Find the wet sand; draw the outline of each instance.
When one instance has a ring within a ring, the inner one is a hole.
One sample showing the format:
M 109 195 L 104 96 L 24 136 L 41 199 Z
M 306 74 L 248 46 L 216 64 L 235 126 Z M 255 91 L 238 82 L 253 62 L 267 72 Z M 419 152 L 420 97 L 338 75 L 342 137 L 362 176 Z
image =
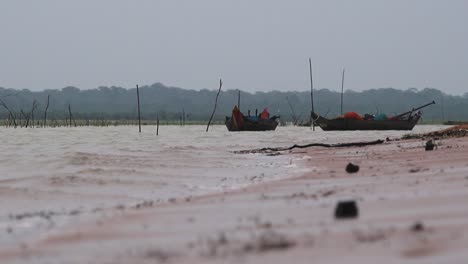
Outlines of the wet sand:
M 200 196 L 174 199 L 164 203 L 143 202 L 130 207 L 123 207 L 101 210 L 92 213 L 66 212 L 73 220 L 62 226 L 48 229 L 40 234 L 17 236 L 15 228 L 5 227 L 2 236 L 11 236 L 13 243 L 1 244 L 0 263 L 288 263 L 466 263 L 468 256 L 466 249 L 468 242 L 468 137 L 437 140 L 438 148 L 433 151 L 424 151 L 424 141 L 416 139 L 387 142 L 381 145 L 333 149 L 319 147 L 296 150 L 283 154 L 293 157 L 312 170 L 305 175 L 261 183 L 246 188 Z M 357 201 L 360 217 L 350 220 L 335 220 L 333 214 L 337 201 L 351 199 Z M 65 216 L 44 213 L 44 215 L 25 215 L 16 220 L 18 226 L 25 219 L 36 218 L 45 225 L 53 225 L 55 219 Z M 359 173 L 349 174 L 344 169 L 349 162 L 360 165 Z M 97 197 L 84 197 L 91 200 Z

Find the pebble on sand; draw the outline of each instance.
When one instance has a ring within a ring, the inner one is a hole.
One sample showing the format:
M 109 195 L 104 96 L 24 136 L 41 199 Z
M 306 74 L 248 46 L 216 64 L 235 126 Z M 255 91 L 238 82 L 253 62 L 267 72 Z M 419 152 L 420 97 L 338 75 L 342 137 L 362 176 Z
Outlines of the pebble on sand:
M 359 166 L 352 163 L 348 163 L 348 165 L 346 167 L 346 171 L 349 173 L 355 173 L 359 171 Z
M 359 213 L 357 205 L 355 201 L 353 200 L 350 200 L 346 201 L 339 201 L 337 204 L 335 211 L 335 218 L 338 219 L 346 219 L 357 218 Z

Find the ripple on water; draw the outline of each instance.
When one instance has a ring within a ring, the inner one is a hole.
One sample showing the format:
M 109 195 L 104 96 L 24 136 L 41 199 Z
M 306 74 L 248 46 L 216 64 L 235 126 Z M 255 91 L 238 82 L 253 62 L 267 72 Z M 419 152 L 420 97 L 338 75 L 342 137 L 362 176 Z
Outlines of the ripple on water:
M 137 200 L 166 200 L 173 197 L 182 197 L 237 188 L 251 184 L 290 176 L 299 173 L 304 173 L 300 159 L 292 159 L 284 155 L 274 156 L 233 154 L 234 150 L 268 147 L 281 147 L 299 144 L 322 142 L 331 143 L 378 139 L 401 136 L 406 131 L 325 132 L 318 130 L 314 132 L 308 128 L 292 127 L 279 127 L 276 131 L 263 133 L 252 132 L 240 133 L 229 133 L 224 126 L 215 126 L 206 134 L 204 126 L 162 126 L 158 137 L 154 136 L 155 127 L 143 126 L 143 133 L 139 134 L 136 127 L 119 126 L 115 127 L 41 128 L 34 129 L 34 133 L 28 129 L 2 129 L 0 160 L 0 179 L 28 179 L 23 181 L 3 182 L 4 188 L 23 188 L 28 191 L 23 196 L 7 197 L 0 197 L 4 199 L 23 199 L 25 208 L 59 207 L 78 207 L 86 203 L 90 208 L 99 204 L 111 204 L 129 202 Z M 441 126 L 417 126 L 414 132 L 424 132 L 439 129 Z M 41 195 L 32 195 L 40 191 Z M 53 195 L 46 195 L 49 191 Z

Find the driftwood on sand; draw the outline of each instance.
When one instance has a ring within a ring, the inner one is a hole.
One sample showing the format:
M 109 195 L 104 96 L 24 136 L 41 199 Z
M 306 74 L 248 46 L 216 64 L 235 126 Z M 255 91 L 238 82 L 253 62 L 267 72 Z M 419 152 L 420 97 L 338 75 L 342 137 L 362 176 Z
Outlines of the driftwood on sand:
M 303 145 L 298 145 L 296 144 L 290 147 L 282 147 L 274 148 L 268 147 L 259 149 L 245 150 L 235 151 L 233 152 L 237 154 L 260 153 L 266 153 L 284 151 L 293 150 L 291 149 L 299 148 L 301 149 L 311 147 L 323 147 L 330 148 L 339 147 L 337 148 L 344 147 L 357 147 L 371 145 L 381 144 L 385 141 L 383 140 L 377 140 L 373 141 L 361 142 L 341 143 L 333 144 L 318 143 L 314 143 Z
M 233 152 L 237 154 L 260 153 L 270 153 L 275 152 L 286 151 L 291 150 L 297 148 L 304 149 L 302 148 L 315 147 L 337 148 L 346 147 L 358 147 L 370 145 L 375 145 L 384 143 L 384 140 L 377 140 L 373 141 L 361 142 L 341 143 L 333 144 L 318 143 L 314 143 L 303 145 L 295 145 L 288 147 L 279 147 L 275 148 L 269 147 L 257 149 L 235 151 Z M 385 140 L 390 141 L 398 140 L 415 139 L 438 138 L 457 137 L 464 137 L 468 135 L 468 125 L 459 125 L 446 129 L 427 133 L 423 134 L 410 134 L 406 135 L 401 138 L 392 140 L 388 138 Z
M 421 134 L 408 134 L 403 136 L 402 138 L 403 140 L 408 139 L 420 139 L 439 138 L 460 137 L 464 137 L 468 135 L 468 125 L 460 125 L 452 127 L 445 129 L 427 133 Z

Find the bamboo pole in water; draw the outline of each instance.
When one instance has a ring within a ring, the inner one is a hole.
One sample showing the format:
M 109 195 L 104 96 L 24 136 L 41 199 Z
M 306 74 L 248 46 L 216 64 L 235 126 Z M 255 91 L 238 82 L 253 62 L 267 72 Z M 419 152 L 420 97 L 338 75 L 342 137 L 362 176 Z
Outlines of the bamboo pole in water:
M 31 122 L 31 127 L 32 127 L 36 126 L 34 124 L 34 112 L 37 107 L 37 102 L 38 101 L 34 100 L 33 101 L 31 113 L 31 118 L 32 124 Z
M 72 119 L 73 117 L 73 122 L 75 127 L 77 126 L 76 123 L 76 122 L 72 115 L 71 109 L 71 105 L 70 103 L 68 107 L 69 111 L 69 124 L 71 128 L 72 126 Z
M 8 107 L 4 101 L 0 98 L 0 104 L 9 112 L 15 128 L 17 127 L 16 118 L 16 117 Z
M 314 108 L 313 91 L 313 80 L 312 73 L 311 58 L 309 58 L 309 70 L 310 76 L 311 94 L 311 113 L 310 118 L 311 124 L 313 128 L 313 131 L 315 131 L 315 123 L 313 119 L 312 114 L 314 112 Z
M 48 95 L 47 98 L 47 102 L 46 107 L 44 113 L 44 127 L 48 126 L 47 125 L 46 123 L 47 121 L 47 113 L 49 106 L 50 95 Z
M 23 127 L 21 120 L 21 115 L 24 117 L 26 123 L 25 126 L 27 128 L 29 124 L 29 115 L 26 115 L 22 109 L 21 108 L 20 113 L 21 114 L 20 117 L 20 127 Z
M 140 103 L 139 90 L 138 83 L 136 86 L 137 94 L 137 98 L 138 114 L 138 119 L 139 129 L 139 133 L 141 133 L 141 118 L 140 107 Z
M 222 79 L 220 79 L 218 92 L 217 93 L 215 100 L 214 108 L 209 120 L 208 124 L 207 125 L 206 132 L 208 132 L 210 124 L 215 113 L 217 106 L 218 97 L 220 93 L 222 86 Z
M 69 113 L 69 126 L 72 127 L 72 122 L 71 111 L 71 107 L 70 103 L 68 107 Z
M 19 124 L 21 128 L 23 127 L 22 122 L 22 111 L 23 113 L 22 109 L 20 109 L 19 120 Z
M 159 115 L 157 115 L 157 127 L 156 134 L 158 137 L 159 131 Z

